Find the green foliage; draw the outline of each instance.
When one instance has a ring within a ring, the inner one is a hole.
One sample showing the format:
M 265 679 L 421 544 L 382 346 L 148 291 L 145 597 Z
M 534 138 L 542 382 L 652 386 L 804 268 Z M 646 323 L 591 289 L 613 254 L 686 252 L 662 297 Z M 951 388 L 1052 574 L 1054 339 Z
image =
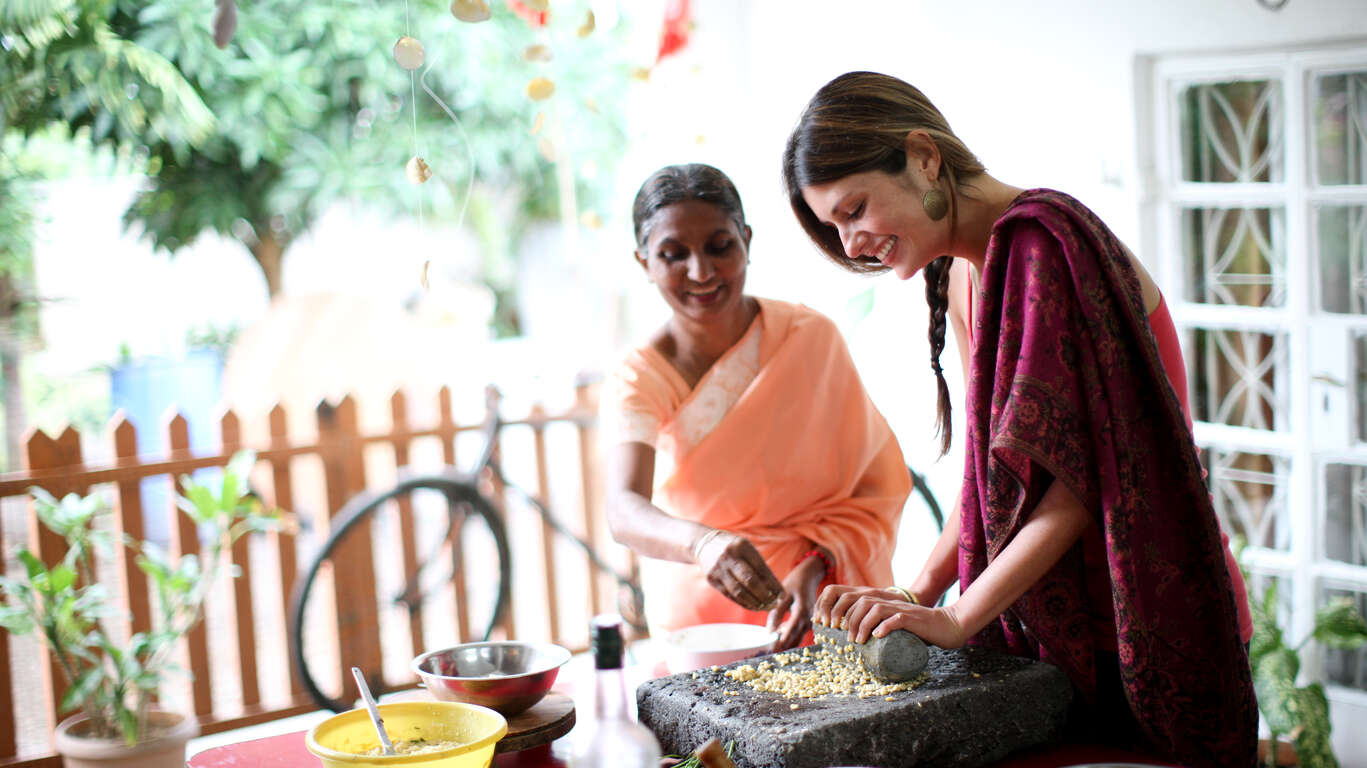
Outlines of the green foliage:
M 1348 598 L 1344 597 L 1330 601 L 1317 612 L 1313 635 L 1316 641 L 1329 648 L 1342 649 L 1355 649 L 1367 642 L 1367 623 Z
M 453 19 L 444 0 L 411 0 L 406 6 L 351 0 L 302 5 L 288 0 L 262 0 L 240 5 L 238 30 L 226 50 L 216 49 L 209 34 L 207 4 L 202 0 L 156 0 L 136 14 L 137 42 L 173 62 L 212 109 L 218 121 L 213 136 L 193 153 L 170 141 L 149 143 L 151 183 L 125 215 L 126 224 L 140 228 L 156 247 L 174 252 L 207 230 L 238 238 L 251 249 L 268 238 L 286 249 L 327 207 L 341 201 L 376 205 L 400 215 L 455 219 L 461 215 L 473 177 L 475 195 L 513 196 L 515 219 L 500 224 L 516 234 L 526 220 L 558 213 L 554 167 L 538 148 L 539 139 L 557 129 L 576 166 L 596 171 L 578 174 L 578 199 L 589 205 L 609 192 L 606 183 L 623 135 L 619 117 L 629 69 L 621 58 L 623 28 L 579 38 L 575 27 L 588 5 L 565 0 L 546 29 L 535 30 L 501 3 L 493 4 L 492 20 L 470 25 Z M 391 47 L 406 30 L 425 46 L 427 66 L 415 81 L 392 60 Z M 528 99 L 524 86 L 536 75 L 547 75 L 557 83 L 557 96 L 541 105 Z M 412 154 L 424 156 L 436 174 L 420 188 L 406 182 L 404 166 Z M 534 43 L 546 44 L 555 56 L 549 63 L 524 61 L 522 50 Z M 537 113 L 544 110 L 550 119 L 540 138 L 529 134 Z M 459 125 L 425 92 L 429 90 L 449 106 Z
M 131 0 L 11 0 L 0 5 L 0 29 L 5 31 L 0 47 L 0 127 L 32 135 L 59 121 L 73 129 L 88 127 L 95 142 L 122 142 L 142 136 L 184 145 L 204 139 L 213 130 L 214 118 L 205 104 L 167 58 L 132 41 L 128 35 L 139 4 Z
M 35 222 L 32 187 L 23 179 L 15 175 L 0 173 L 0 277 L 15 281 L 27 281 L 32 278 L 33 230 Z M 13 313 L 5 313 L 0 307 L 0 316 Z
M 44 141 L 57 133 L 70 137 L 79 134 L 94 144 L 126 149 L 150 139 L 182 148 L 210 136 L 215 120 L 202 100 L 169 60 L 131 40 L 138 0 L 5 0 L 0 3 L 0 334 L 7 371 L 20 368 L 21 343 L 37 336 L 31 273 L 34 202 L 27 172 L 34 163 L 24 144 L 36 138 Z M 12 447 L 23 424 L 6 423 L 7 445 Z M 19 389 L 18 376 L 3 381 L 4 386 Z M 6 398 L 22 403 L 22 394 L 10 391 Z
M 149 578 L 155 599 L 155 619 L 152 631 L 134 634 L 123 644 L 103 623 L 117 609 L 113 597 L 95 577 L 95 556 L 108 557 L 114 544 L 97 520 L 108 511 L 99 497 L 70 494 L 58 500 L 39 487 L 30 489 L 40 524 L 65 539 L 67 549 L 61 561 L 50 568 L 26 548 L 17 554 L 26 571 L 22 578 L 0 577 L 6 599 L 0 610 L 0 626 L 18 635 L 36 631 L 65 674 L 67 685 L 60 702 L 61 711 L 80 709 L 90 718 L 93 735 L 104 737 L 120 736 L 130 745 L 142 739 L 148 705 L 167 675 L 179 671 L 174 660 L 177 643 L 201 618 L 204 599 L 226 565 L 224 554 L 245 533 L 271 528 L 277 517 L 262 510 L 246 484 L 255 454 L 243 451 L 231 458 L 216 489 L 183 475 L 178 504 L 196 525 L 207 544 L 202 558 L 189 554 L 175 559 L 152 543 L 125 541 L 138 566 Z
M 1277 621 L 1277 587 L 1274 581 L 1266 590 L 1261 601 L 1251 600 L 1254 633 L 1250 645 L 1250 660 L 1259 707 L 1275 742 L 1278 737 L 1289 736 L 1294 745 L 1301 765 L 1307 768 L 1337 768 L 1338 764 L 1331 747 L 1329 709 L 1323 686 L 1317 683 L 1297 688 L 1296 680 L 1300 667 L 1300 650 L 1311 637 L 1327 648 L 1354 649 L 1367 643 L 1367 625 L 1349 598 L 1335 598 L 1317 612 L 1314 630 L 1309 636 L 1294 646 L 1289 646 Z
M 36 187 L 27 174 L 15 169 L 4 155 L 0 153 L 0 333 L 9 333 L 21 336 L 31 334 L 34 328 L 31 310 L 36 306 L 36 298 L 33 292 L 33 235 L 37 217 L 35 209 L 38 198 Z
M 206 324 L 188 329 L 185 338 L 186 346 L 191 349 L 211 349 L 217 351 L 221 358 L 226 358 L 229 349 L 239 334 L 239 329 L 236 325 L 218 326 L 211 323 Z

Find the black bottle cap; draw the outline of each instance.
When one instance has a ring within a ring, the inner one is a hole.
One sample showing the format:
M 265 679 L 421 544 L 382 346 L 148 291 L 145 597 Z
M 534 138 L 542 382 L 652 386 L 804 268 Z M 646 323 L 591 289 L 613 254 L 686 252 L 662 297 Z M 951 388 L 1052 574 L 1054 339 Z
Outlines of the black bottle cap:
M 592 618 L 590 625 L 590 643 L 596 669 L 618 669 L 622 667 L 623 641 L 621 630 L 622 618 L 615 614 L 603 614 Z

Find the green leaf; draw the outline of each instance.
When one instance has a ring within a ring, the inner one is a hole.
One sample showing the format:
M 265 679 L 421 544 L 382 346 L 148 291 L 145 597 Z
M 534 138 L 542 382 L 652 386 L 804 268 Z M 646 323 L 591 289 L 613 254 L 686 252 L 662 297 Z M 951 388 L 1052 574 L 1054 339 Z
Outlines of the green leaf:
M 159 587 L 164 584 L 169 575 L 169 569 L 165 563 L 143 554 L 136 558 L 136 563 L 139 568 L 154 580 L 155 584 Z
M 102 663 L 100 657 L 90 649 L 95 645 L 87 641 L 74 641 L 67 643 L 67 651 L 73 656 L 93 666 L 97 666 Z
M 1255 667 L 1265 655 L 1285 647 L 1285 642 L 1282 631 L 1278 625 L 1276 616 L 1277 602 L 1277 591 L 1276 582 L 1272 581 L 1268 586 L 1261 601 L 1250 599 L 1251 616 L 1253 625 L 1253 634 L 1251 638 L 1249 654 L 1251 665 Z
M 150 643 L 148 634 L 143 632 L 138 632 L 131 636 L 128 643 L 128 653 L 132 656 L 141 658 L 148 648 Z
M 201 571 L 198 557 L 192 553 L 183 556 L 172 573 L 166 587 L 178 595 L 187 595 L 201 577 Z
M 50 588 L 54 593 L 64 591 L 72 587 L 75 583 L 77 579 L 76 571 L 67 565 L 63 564 L 54 567 L 50 573 Z
M 46 574 L 47 570 L 44 564 L 34 555 L 28 549 L 20 549 L 17 554 L 18 557 L 25 567 L 28 576 L 31 581 L 35 579 L 41 574 Z
M 125 742 L 130 746 L 136 744 L 138 740 L 138 724 L 137 719 L 134 713 L 126 707 L 119 705 L 117 715 L 118 723 Z
M 251 470 L 256 461 L 256 452 L 249 450 L 240 450 L 231 457 L 224 471 L 229 475 L 239 478 L 245 479 L 249 478 Z M 247 485 L 243 482 L 242 487 L 246 490 Z
M 29 494 L 34 500 L 35 506 L 40 507 L 52 508 L 58 505 L 57 500 L 46 490 L 38 486 L 31 486 L 28 490 Z
M 217 502 L 210 490 L 187 475 L 182 477 L 182 484 L 183 494 L 176 504 L 189 515 L 196 524 L 203 524 L 209 522 L 213 517 L 217 508 Z
M 100 583 L 96 583 L 83 588 L 77 593 L 73 602 L 73 610 L 80 616 L 88 618 L 94 618 L 112 615 L 116 612 L 106 585 Z
M 82 706 L 85 702 L 104 681 L 103 670 L 96 665 L 79 674 L 63 694 L 59 707 L 60 712 L 67 712 Z
M 1269 728 L 1275 733 L 1288 734 L 1296 727 L 1297 721 L 1293 699 L 1295 688 L 1294 682 L 1298 671 L 1299 661 L 1294 651 L 1284 648 L 1265 655 L 1253 671 L 1253 679 L 1257 701 Z
M 1317 611 L 1313 636 L 1320 643 L 1328 647 L 1349 650 L 1358 648 L 1367 642 L 1367 624 L 1352 602 L 1351 598 L 1342 597 L 1334 599 Z
M 34 630 L 35 626 L 34 620 L 27 609 L 10 606 L 0 606 L 0 626 L 15 635 L 25 635 Z
M 1295 691 L 1292 708 L 1298 719 L 1298 729 L 1291 732 L 1301 768 L 1339 768 L 1339 764 L 1333 753 L 1330 738 L 1331 729 L 1328 702 L 1322 686 L 1318 682 Z
M 225 472 L 222 478 L 222 485 L 220 495 L 220 500 L 217 509 L 221 511 L 231 512 L 236 509 L 239 500 L 238 485 L 238 477 L 230 472 Z

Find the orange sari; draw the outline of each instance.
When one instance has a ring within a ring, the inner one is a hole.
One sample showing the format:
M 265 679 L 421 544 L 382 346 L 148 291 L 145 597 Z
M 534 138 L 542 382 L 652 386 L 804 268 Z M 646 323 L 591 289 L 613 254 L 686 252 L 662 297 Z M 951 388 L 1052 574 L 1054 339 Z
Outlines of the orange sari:
M 659 431 L 653 439 L 621 433 L 617 442 L 648 441 L 657 449 L 657 467 L 674 463 L 657 483 L 652 501 L 669 514 L 742 535 L 752 542 L 780 580 L 815 543 L 831 550 L 837 570 L 830 582 L 884 587 L 892 582 L 891 559 L 901 512 L 910 490 L 909 475 L 897 441 L 864 390 L 839 331 L 827 317 L 799 305 L 760 298 L 760 311 L 751 328 L 691 390 L 663 356 L 648 346 L 631 353 L 610 384 L 604 421 L 615 424 L 623 413 L 654 419 Z M 643 558 L 641 573 L 652 634 L 704 622 L 765 623 L 767 613 L 746 611 L 713 589 L 695 564 Z M 723 400 L 727 410 L 704 434 L 678 417 L 703 398 Z M 738 381 L 734 374 L 741 355 L 757 347 L 756 370 Z M 738 390 L 733 403 L 726 403 L 726 388 Z

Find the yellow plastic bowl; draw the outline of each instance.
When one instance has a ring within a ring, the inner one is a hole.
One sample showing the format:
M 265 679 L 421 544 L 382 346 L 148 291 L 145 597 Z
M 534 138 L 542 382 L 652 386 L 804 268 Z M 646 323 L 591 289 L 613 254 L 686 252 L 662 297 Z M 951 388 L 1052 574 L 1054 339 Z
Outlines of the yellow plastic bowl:
M 306 735 L 306 745 L 309 751 L 321 759 L 324 768 L 389 768 L 395 766 L 431 768 L 486 768 L 491 764 L 496 744 L 507 732 L 507 723 L 503 716 L 491 709 L 467 703 L 434 701 L 380 703 L 379 710 L 388 734 L 395 744 L 402 740 L 459 741 L 460 746 L 428 754 L 384 756 L 366 756 L 358 754 L 379 747 L 379 739 L 365 709 L 355 709 L 332 717 L 314 726 Z

